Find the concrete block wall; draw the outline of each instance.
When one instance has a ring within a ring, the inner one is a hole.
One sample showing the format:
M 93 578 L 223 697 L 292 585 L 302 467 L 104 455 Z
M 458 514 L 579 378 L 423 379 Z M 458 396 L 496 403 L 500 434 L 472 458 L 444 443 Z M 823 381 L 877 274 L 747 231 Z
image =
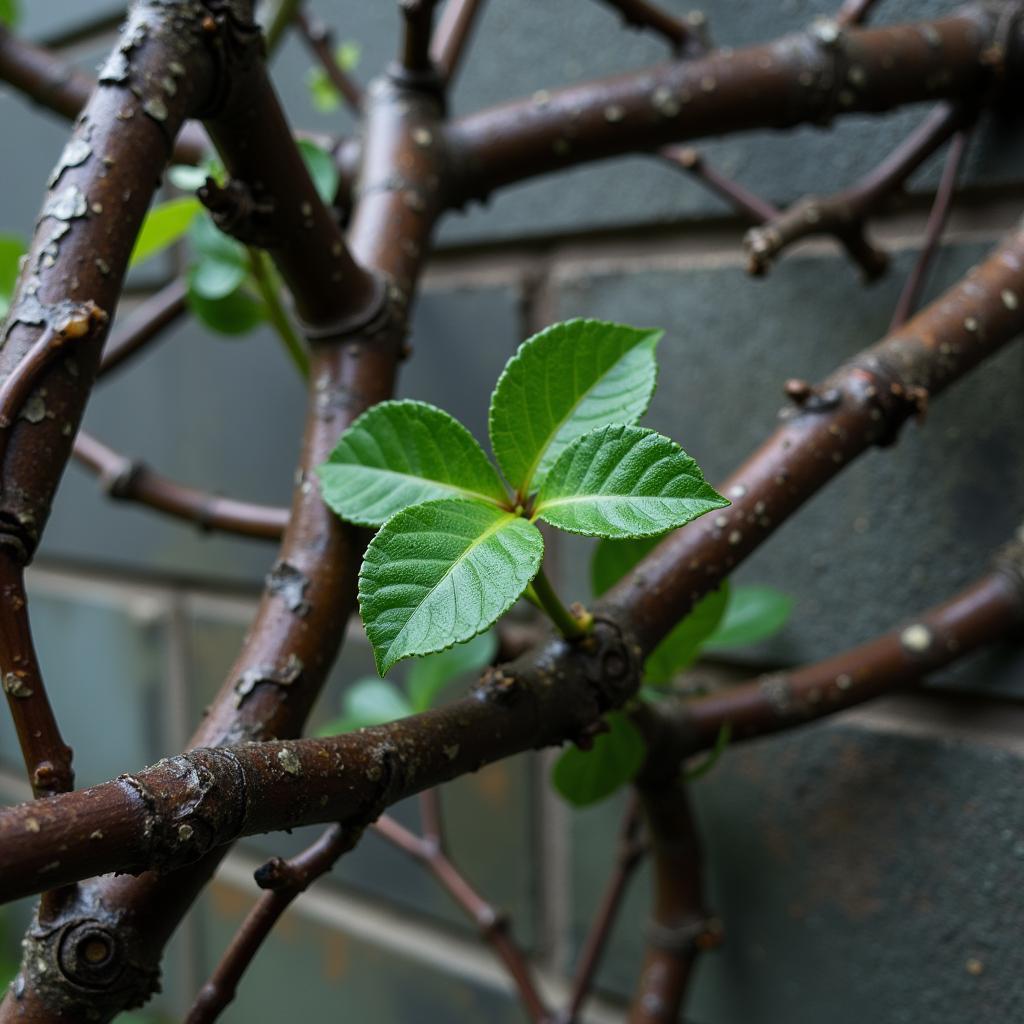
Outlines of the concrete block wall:
M 707 851 L 710 901 L 724 920 L 728 941 L 699 967 L 689 1016 L 700 1024 L 1014 1021 L 1024 1012 L 1019 929 L 1024 822 L 1018 797 L 1024 772 L 1024 661 L 1009 644 L 941 675 L 926 691 L 837 717 L 833 722 L 733 750 L 694 791 Z M 553 320 L 582 314 L 665 328 L 659 389 L 647 423 L 675 437 L 719 480 L 773 427 L 786 377 L 817 378 L 883 333 L 904 274 L 920 245 L 935 160 L 914 179 L 911 199 L 875 229 L 895 257 L 892 275 L 868 290 L 830 243 L 805 244 L 762 281 L 744 276 L 740 225 L 717 199 L 652 161 L 632 160 L 528 184 L 447 223 L 418 306 L 400 393 L 441 404 L 485 438 L 488 390 L 522 338 Z M 69 468 L 31 582 L 39 654 L 85 786 L 178 750 L 233 659 L 273 555 L 271 546 L 201 534 L 137 508 L 109 504 L 81 470 Z M 976 574 L 1022 519 L 1024 429 L 1020 409 L 1024 354 L 1011 347 L 945 396 L 893 449 L 869 454 L 814 500 L 736 575 L 738 580 L 776 585 L 794 595 L 797 613 L 783 634 L 742 656 L 747 668 L 819 658 L 861 641 L 947 596 Z M 392 1022 L 522 1020 L 501 973 L 464 918 L 415 866 L 373 837 L 293 909 L 257 962 L 225 1020 L 267 1022 L 296 1011 Z M 102 439 L 193 485 L 261 501 L 287 501 L 305 396 L 271 335 L 224 342 L 189 323 L 95 394 L 85 422 Z M 578 814 L 550 793 L 548 755 L 515 758 L 445 790 L 454 851 L 472 882 L 511 916 L 552 992 L 564 987 L 612 860 L 619 800 Z M 491 0 L 453 106 L 458 111 L 663 58 L 658 41 L 621 29 L 605 7 L 590 0 Z M 777 202 L 838 187 L 872 165 L 924 111 L 782 136 L 765 134 L 713 143 L 706 152 L 724 168 Z M 255 894 L 250 871 L 270 855 L 297 851 L 315 831 L 242 843 L 174 941 L 156 1014 L 178 1020 Z M 972 200 L 956 214 L 932 276 L 932 295 L 980 258 L 1020 213 L 1020 127 L 994 118 L 976 134 L 968 174 Z M 28 231 L 46 171 L 61 148 L 64 126 L 2 92 L 0 124 L 25 142 L 0 196 L 0 230 Z M 642 949 L 649 878 L 641 871 L 614 935 L 588 1020 L 619 1021 Z M 830 6 L 822 0 L 770 4 L 717 0 L 706 6 L 716 40 L 737 46 L 797 29 Z M 394 6 L 346 1 L 317 7 L 363 47 L 363 71 L 380 66 L 393 40 Z M 336 131 L 339 121 L 313 113 L 301 83 L 309 59 L 290 42 L 275 65 L 282 92 L 299 126 Z M 116 4 L 101 0 L 27 5 L 27 31 L 40 39 Z M 344 686 L 373 670 L 364 642 L 353 630 L 313 723 L 336 713 Z M 558 583 L 569 599 L 588 597 L 588 543 L 556 538 L 552 554 Z M 0 800 L 23 798 L 12 731 L 0 715 Z M 938 13 L 953 3 L 881 4 L 881 20 Z M 9 910 L 2 940 L 12 945 L 26 905 Z M 139 293 L 160 282 L 167 266 L 135 281 Z M 103 46 L 80 46 L 73 55 L 91 64 Z M 411 805 L 395 812 L 415 824 Z

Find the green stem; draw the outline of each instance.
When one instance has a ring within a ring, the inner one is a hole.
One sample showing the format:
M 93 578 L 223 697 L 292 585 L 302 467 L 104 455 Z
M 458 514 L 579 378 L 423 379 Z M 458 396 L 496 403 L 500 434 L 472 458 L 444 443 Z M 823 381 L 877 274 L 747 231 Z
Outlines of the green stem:
M 280 0 L 267 24 L 265 31 L 265 37 L 268 54 L 273 54 L 282 40 L 285 32 L 294 19 L 302 0 Z
M 307 380 L 310 372 L 308 351 L 305 344 L 294 328 L 280 299 L 280 294 L 275 282 L 273 265 L 267 254 L 250 246 L 248 253 L 251 272 L 266 307 L 269 321 L 276 331 L 290 357 L 302 376 Z
M 552 587 L 542 568 L 531 585 L 536 601 L 566 638 L 578 638 L 588 634 L 593 622 L 592 616 L 587 613 L 585 618 L 576 618 L 564 605 Z

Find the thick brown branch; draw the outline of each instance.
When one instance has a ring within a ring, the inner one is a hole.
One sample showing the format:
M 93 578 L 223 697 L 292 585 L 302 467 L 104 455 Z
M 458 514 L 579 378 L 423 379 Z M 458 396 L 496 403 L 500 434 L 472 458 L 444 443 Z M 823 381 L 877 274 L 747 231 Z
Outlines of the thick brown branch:
M 293 901 L 321 876 L 329 872 L 340 857 L 353 848 L 361 834 L 361 830 L 353 830 L 334 825 L 307 849 L 288 861 L 273 859 L 257 871 L 256 878 L 260 887 L 269 890 L 257 903 L 246 917 L 210 978 L 203 987 L 186 1018 L 186 1024 L 211 1024 L 233 1000 L 242 977 L 270 932 Z
M 942 605 L 928 611 L 901 628 L 830 659 L 790 671 L 774 673 L 705 697 L 660 703 L 643 715 L 643 722 L 653 721 L 651 773 L 662 778 L 673 775 L 681 758 L 712 747 L 724 725 L 730 726 L 733 741 L 749 739 L 800 725 L 916 683 L 927 675 L 980 648 L 1019 633 L 1024 622 L 1024 548 L 1018 541 L 1003 553 L 995 570 Z
M 721 929 L 717 920 L 709 916 L 704 905 L 700 841 L 687 792 L 680 782 L 657 788 L 641 787 L 640 793 L 649 835 L 653 870 L 653 906 L 644 961 L 629 1015 L 629 1024 L 665 1024 L 679 1019 L 696 956 L 702 950 L 715 947 L 721 940 Z
M 926 118 L 916 130 L 880 164 L 860 181 L 844 191 L 828 197 L 807 196 L 764 224 L 750 230 L 744 240 L 750 259 L 749 272 L 762 275 L 785 249 L 803 238 L 826 234 L 834 236 L 847 247 L 861 267 L 866 280 L 873 280 L 883 273 L 888 263 L 887 256 L 867 243 L 864 237 L 865 219 L 877 212 L 923 162 L 969 120 L 970 116 L 964 107 L 942 104 Z
M 205 531 L 220 531 L 266 540 L 279 540 L 289 520 L 289 509 L 244 502 L 215 495 L 180 484 L 156 472 L 144 464 L 118 453 L 84 431 L 80 431 L 72 452 L 78 462 L 97 475 L 104 490 L 111 498 L 140 504 L 191 523 Z
M 447 85 L 451 84 L 464 58 L 472 32 L 483 7 L 483 0 L 447 0 L 431 40 L 430 55 L 439 75 Z
M 699 60 L 674 62 L 632 74 L 536 94 L 531 100 L 512 102 L 465 117 L 449 127 L 450 145 L 462 171 L 452 201 L 483 198 L 497 188 L 566 167 L 634 152 L 650 152 L 668 144 L 759 128 L 786 129 L 802 123 L 825 124 L 837 114 L 886 111 L 902 105 L 945 98 L 965 101 L 981 95 L 993 76 L 985 55 L 995 41 L 996 18 L 984 5 L 972 5 L 949 17 L 915 25 L 844 31 L 819 25 L 808 33 L 786 37 L 772 44 L 718 53 Z M 1007 81 L 1016 80 L 1020 69 L 1006 66 Z

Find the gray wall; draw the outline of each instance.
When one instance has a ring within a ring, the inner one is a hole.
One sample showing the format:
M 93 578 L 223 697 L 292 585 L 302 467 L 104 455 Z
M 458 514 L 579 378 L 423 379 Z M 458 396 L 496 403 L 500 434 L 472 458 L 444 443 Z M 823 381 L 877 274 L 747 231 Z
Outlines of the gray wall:
M 1012 648 L 975 657 L 921 694 L 734 751 L 694 790 L 707 847 L 711 902 L 724 919 L 728 942 L 700 965 L 690 1015 L 703 1024 L 833 1024 L 1002 1021 L 1021 1019 L 1024 816 L 1020 802 L 1024 671 Z M 647 422 L 679 439 L 716 480 L 772 428 L 786 377 L 816 378 L 881 334 L 920 239 L 926 208 L 914 198 L 878 229 L 896 255 L 892 276 L 868 290 L 830 244 L 805 245 L 762 282 L 743 275 L 739 225 L 720 201 L 652 161 L 631 160 L 530 183 L 449 221 L 414 319 L 414 356 L 403 372 L 401 393 L 442 404 L 483 435 L 488 389 L 522 337 L 553 319 L 582 314 L 666 328 L 659 390 Z M 41 658 L 84 785 L 178 750 L 236 652 L 272 551 L 261 544 L 208 537 L 135 508 L 108 505 L 81 471 L 69 468 L 33 579 L 34 622 Z M 980 570 L 1024 510 L 1022 352 L 1011 348 L 937 403 L 922 428 L 911 424 L 896 448 L 868 455 L 812 502 L 736 575 L 790 591 L 798 606 L 794 622 L 772 642 L 743 655 L 746 665 L 799 662 L 838 651 L 945 597 Z M 351 1017 L 376 1021 L 520 1021 L 492 961 L 473 944 L 470 926 L 421 873 L 372 838 L 285 920 L 225 1020 L 263 1022 L 342 1006 Z M 282 503 L 288 495 L 304 396 L 271 336 L 226 343 L 189 324 L 95 395 L 86 422 L 100 437 L 188 482 L 243 497 Z M 619 801 L 573 814 L 546 790 L 547 759 L 522 757 L 459 782 L 446 792 L 455 849 L 474 883 L 512 914 L 517 932 L 556 985 L 573 962 L 612 858 Z M 453 105 L 458 111 L 663 58 L 658 41 L 619 29 L 616 19 L 594 0 L 491 0 Z M 856 117 L 833 133 L 759 134 L 706 147 L 718 165 L 777 202 L 838 187 L 869 167 L 923 114 L 917 109 L 881 121 Z M 932 293 L 981 257 L 1016 214 L 1022 132 L 994 118 L 977 131 L 968 168 L 973 200 L 956 218 L 933 275 Z M 298 850 L 308 834 L 248 842 L 231 861 L 175 941 L 159 1010 L 179 1016 L 255 893 L 247 874 L 267 854 Z M 0 94 L 0 122 L 19 147 L 0 194 L 0 230 L 27 231 L 65 127 L 6 92 Z M 831 6 L 821 0 L 717 0 L 707 6 L 715 39 L 735 46 L 795 29 Z M 600 977 L 602 999 L 594 1020 L 611 1020 L 629 991 L 642 945 L 648 878 L 640 873 Z M 364 48 L 363 77 L 389 55 L 396 19 L 392 3 L 315 5 Z M 348 120 L 314 113 L 304 92 L 305 52 L 289 41 L 274 68 L 296 124 L 331 132 Z M 39 39 L 117 4 L 94 0 L 28 5 L 28 32 Z M 587 544 L 555 542 L 556 572 L 568 598 L 587 597 Z M 373 667 L 364 644 L 351 639 L 316 716 L 335 712 L 344 685 Z M 0 719 L 0 798 L 16 799 L 17 752 L 7 721 Z M 952 2 L 882 3 L 880 19 L 951 10 Z M 934 160 L 913 181 L 918 195 L 937 180 Z M 169 268 L 157 267 L 134 282 L 138 290 L 157 284 Z M 81 46 L 73 56 L 92 65 L 103 46 Z

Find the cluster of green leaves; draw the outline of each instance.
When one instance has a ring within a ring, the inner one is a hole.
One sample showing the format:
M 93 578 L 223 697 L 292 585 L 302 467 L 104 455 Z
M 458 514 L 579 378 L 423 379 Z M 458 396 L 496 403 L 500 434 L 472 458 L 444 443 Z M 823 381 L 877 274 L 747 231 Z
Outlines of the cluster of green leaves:
M 493 661 L 498 643 L 492 630 L 444 651 L 415 660 L 408 669 L 403 685 L 394 681 L 372 677 L 358 679 L 347 688 L 342 700 L 342 714 L 318 728 L 318 735 L 331 736 L 387 722 L 427 710 L 437 702 L 443 691 L 459 680 L 476 674 Z
M 306 81 L 313 107 L 323 113 L 332 113 L 338 109 L 343 99 L 333 84 L 325 69 L 319 66 L 313 66 L 307 70 Z M 357 42 L 348 39 L 336 46 L 333 55 L 335 62 L 341 71 L 348 73 L 354 71 L 358 66 L 361 59 L 361 45 Z
M 441 651 L 485 631 L 525 593 L 540 570 L 545 542 L 536 524 L 539 520 L 575 534 L 617 539 L 656 536 L 728 504 L 706 481 L 695 461 L 670 439 L 635 424 L 648 406 L 656 381 L 655 348 L 663 333 L 595 320 L 573 320 L 553 326 L 527 340 L 506 366 L 491 397 L 489 427 L 492 451 L 512 493 L 469 431 L 445 412 L 419 401 L 390 401 L 373 407 L 352 423 L 319 473 L 323 498 L 345 521 L 380 528 L 366 551 L 359 579 L 360 612 L 381 676 L 402 659 Z M 531 596 L 560 621 L 538 584 Z
M 664 696 L 671 681 L 696 661 L 704 651 L 720 651 L 754 644 L 775 634 L 786 625 L 792 610 L 792 599 L 773 588 L 754 586 L 732 586 L 725 580 L 719 588 L 704 597 L 645 660 L 641 699 L 656 700 Z M 645 741 L 626 710 L 606 714 L 607 731 L 600 733 L 590 748 L 569 747 L 554 764 L 552 779 L 555 787 L 569 802 L 582 807 L 602 800 L 633 779 L 642 766 L 646 755 Z M 662 538 L 621 541 L 603 540 L 595 550 L 591 565 L 591 585 L 596 596 L 605 592 L 637 564 Z M 720 753 L 729 737 L 724 733 L 708 761 L 692 773 L 703 773 Z

